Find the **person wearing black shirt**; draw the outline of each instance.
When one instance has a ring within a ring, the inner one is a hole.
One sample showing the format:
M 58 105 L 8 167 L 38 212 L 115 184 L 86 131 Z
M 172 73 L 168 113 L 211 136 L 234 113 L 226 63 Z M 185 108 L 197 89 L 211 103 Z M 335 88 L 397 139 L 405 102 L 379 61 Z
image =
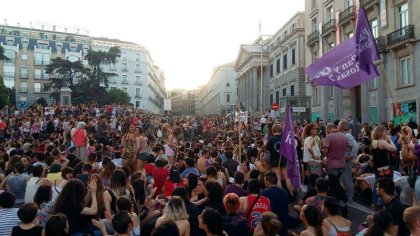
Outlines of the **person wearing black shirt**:
M 406 225 L 403 220 L 403 214 L 405 207 L 401 202 L 399 198 L 394 195 L 395 189 L 395 185 L 392 179 L 382 178 L 377 181 L 377 187 L 376 185 L 378 196 L 382 198 L 385 203 L 385 208 L 387 212 L 391 215 L 393 220 L 393 224 L 391 228 L 391 235 L 408 236 L 409 232 Z
M 20 207 L 17 213 L 18 216 L 22 223 L 18 226 L 13 227 L 11 235 L 14 236 L 41 236 L 43 228 L 41 226 L 37 226 L 35 222 L 38 210 L 38 206 L 34 203 L 26 203 Z

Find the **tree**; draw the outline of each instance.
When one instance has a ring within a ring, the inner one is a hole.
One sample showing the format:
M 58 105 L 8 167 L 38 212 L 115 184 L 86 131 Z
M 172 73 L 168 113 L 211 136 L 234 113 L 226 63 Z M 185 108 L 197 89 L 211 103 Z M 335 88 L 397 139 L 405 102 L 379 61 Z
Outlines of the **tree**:
M 56 89 L 58 92 L 62 87 L 67 86 L 74 90 L 75 80 L 77 79 L 81 79 L 89 73 L 89 69 L 84 67 L 80 60 L 73 62 L 59 58 L 52 59 L 52 63 L 46 66 L 46 73 L 51 75 L 55 75 L 55 77 L 50 78 L 50 86 Z
M 131 100 L 129 95 L 124 91 L 119 89 L 113 88 L 108 91 L 108 95 L 104 101 L 103 100 L 103 105 L 115 103 L 121 105 L 129 105 Z
M 121 50 L 117 47 L 112 47 L 106 52 L 101 50 L 97 51 L 89 50 L 86 56 L 89 64 L 92 68 L 92 73 L 90 74 L 90 78 L 92 82 L 93 89 L 98 87 L 102 81 L 107 89 L 108 87 L 108 81 L 110 77 L 119 76 L 115 73 L 109 73 L 105 72 L 101 69 L 101 65 L 105 65 L 116 64 L 117 60 L 121 55 Z
M 0 48 L 0 60 L 9 60 L 9 58 L 4 55 L 4 51 L 5 52 L 3 47 L 1 45 Z

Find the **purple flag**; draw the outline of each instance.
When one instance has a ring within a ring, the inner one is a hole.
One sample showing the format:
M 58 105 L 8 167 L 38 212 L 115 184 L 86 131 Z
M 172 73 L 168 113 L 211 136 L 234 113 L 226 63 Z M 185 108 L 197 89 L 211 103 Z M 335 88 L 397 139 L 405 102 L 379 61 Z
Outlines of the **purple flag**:
M 352 88 L 379 76 L 379 72 L 373 62 L 380 59 L 376 44 L 376 40 L 374 38 L 368 21 L 364 9 L 361 7 L 359 14 L 357 27 L 355 36 L 342 43 L 331 50 L 326 54 L 306 68 L 305 70 L 308 75 L 310 82 L 317 86 L 334 86 L 346 89 Z
M 306 68 L 305 70 L 308 75 L 310 82 L 317 86 L 334 86 L 346 89 L 352 88 L 376 77 L 379 75 L 373 63 L 369 65 L 374 73 L 368 74 L 365 70 L 361 70 L 358 61 L 356 60 L 357 56 L 356 41 L 354 36 L 331 50 L 326 54 Z
M 357 56 L 356 60 L 359 62 L 360 70 L 366 71 L 369 74 L 373 73 L 375 74 L 379 74 L 375 66 L 372 65 L 374 61 L 380 60 L 379 52 L 377 48 L 376 41 L 373 35 L 370 24 L 366 15 L 365 9 L 362 7 L 359 11 L 356 30 L 355 36 L 357 51 Z
M 281 140 L 280 155 L 283 157 L 287 158 L 288 175 L 295 189 L 301 190 L 301 179 L 300 175 L 299 166 L 295 144 L 295 138 L 293 126 L 292 122 L 292 118 L 291 109 L 289 105 L 287 105 L 286 110 L 286 116 L 285 125 L 282 136 Z

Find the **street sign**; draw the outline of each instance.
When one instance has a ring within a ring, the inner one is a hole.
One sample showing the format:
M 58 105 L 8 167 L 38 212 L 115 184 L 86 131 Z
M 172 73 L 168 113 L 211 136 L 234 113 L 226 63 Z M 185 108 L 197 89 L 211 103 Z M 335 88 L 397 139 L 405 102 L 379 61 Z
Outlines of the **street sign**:
M 273 103 L 272 106 L 272 110 L 273 110 L 277 111 L 280 107 L 280 105 L 276 103 Z
M 306 108 L 304 107 L 294 107 L 293 106 L 292 111 L 298 113 L 302 113 L 306 111 Z

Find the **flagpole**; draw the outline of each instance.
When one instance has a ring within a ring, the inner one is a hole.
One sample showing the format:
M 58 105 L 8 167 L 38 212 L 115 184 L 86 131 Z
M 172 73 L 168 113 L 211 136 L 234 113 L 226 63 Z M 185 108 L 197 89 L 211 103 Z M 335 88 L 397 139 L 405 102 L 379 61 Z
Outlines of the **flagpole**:
M 237 116 L 238 124 L 238 138 L 239 142 L 238 153 L 238 160 L 241 160 L 242 149 L 241 132 L 242 127 L 241 116 L 240 106 L 239 93 L 238 96 L 238 118 Z

